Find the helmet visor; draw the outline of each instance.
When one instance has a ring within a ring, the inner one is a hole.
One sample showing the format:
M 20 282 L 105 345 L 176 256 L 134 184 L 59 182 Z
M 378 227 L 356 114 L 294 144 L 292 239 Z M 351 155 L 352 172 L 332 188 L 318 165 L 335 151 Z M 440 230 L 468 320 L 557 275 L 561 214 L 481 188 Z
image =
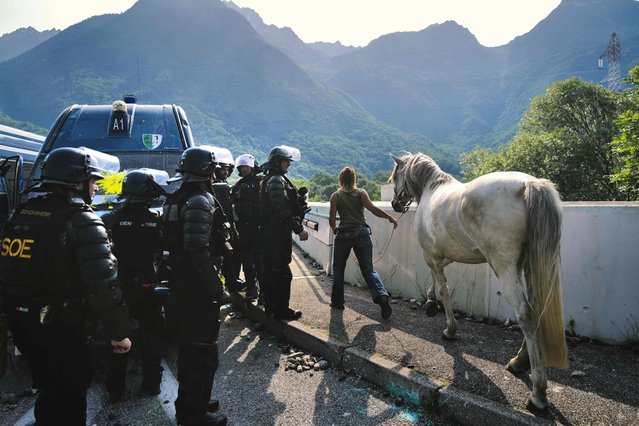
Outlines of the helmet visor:
M 86 155 L 87 166 L 91 174 L 91 177 L 98 179 L 104 178 L 104 175 L 108 173 L 117 173 L 120 168 L 120 162 L 117 157 L 85 147 L 79 147 Z
M 153 180 L 158 184 L 162 186 L 168 185 L 169 175 L 166 171 L 162 170 L 146 168 L 142 168 L 138 169 L 134 169 L 134 170 L 145 173 L 145 174 L 150 175 Z
M 226 148 L 218 147 L 210 145 L 200 145 L 200 147 L 210 151 L 213 153 L 215 159 L 214 161 L 219 164 L 231 165 L 232 167 L 235 163 L 233 156 L 230 150 Z
M 285 145 L 281 145 L 279 146 L 278 147 L 278 155 L 292 161 L 300 161 L 301 159 L 301 153 L 299 149 L 292 147 L 290 147 Z

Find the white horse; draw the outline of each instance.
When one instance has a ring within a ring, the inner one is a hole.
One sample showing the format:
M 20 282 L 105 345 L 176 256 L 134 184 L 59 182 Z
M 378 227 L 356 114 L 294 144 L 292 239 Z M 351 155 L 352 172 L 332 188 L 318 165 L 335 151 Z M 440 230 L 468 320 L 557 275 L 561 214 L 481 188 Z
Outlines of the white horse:
M 568 366 L 559 275 L 560 252 L 559 247 L 562 219 L 560 198 L 552 182 L 518 172 L 503 172 L 491 173 L 464 184 L 442 171 L 431 158 L 421 153 L 396 157 L 391 155 L 395 163 L 391 177 L 395 192 L 392 204 L 395 211 L 405 212 L 414 198 L 418 203 L 415 219 L 417 234 L 427 264 L 434 274 L 446 315 L 446 328 L 443 333 L 443 339 L 455 338 L 457 326 L 450 300 L 444 267 L 453 262 L 476 264 L 488 262 L 498 279 L 507 302 L 514 308 L 518 323 L 524 335 L 524 343 L 516 356 L 509 361 L 507 368 L 513 372 L 531 371 L 532 395 L 529 401 L 540 410 L 550 406 L 546 394 L 547 382 L 544 365 L 561 368 Z M 427 314 L 432 317 L 437 312 L 433 283 L 428 290 Z

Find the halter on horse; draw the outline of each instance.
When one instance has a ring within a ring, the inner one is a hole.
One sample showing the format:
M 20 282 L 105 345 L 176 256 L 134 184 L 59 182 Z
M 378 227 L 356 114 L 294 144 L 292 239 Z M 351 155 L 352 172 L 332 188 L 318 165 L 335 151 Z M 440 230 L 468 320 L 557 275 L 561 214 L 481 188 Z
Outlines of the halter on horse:
M 414 197 L 409 194 L 407 189 L 406 180 L 405 180 L 399 192 L 394 187 L 394 196 L 392 201 L 392 205 L 393 209 L 397 212 L 405 213 L 410 209 L 410 204 L 414 201 Z
M 564 332 L 559 273 L 559 245 L 561 230 L 561 209 L 560 198 L 552 182 L 517 172 L 492 173 L 463 184 L 441 170 L 429 156 L 419 153 L 393 157 L 395 165 L 391 178 L 395 185 L 392 206 L 397 212 L 406 212 L 411 201 L 416 200 L 415 227 L 425 260 L 435 277 L 446 313 L 447 326 L 443 333 L 444 339 L 453 339 L 458 328 L 453 313 L 444 267 L 453 262 L 474 264 L 488 262 L 499 280 L 504 298 L 513 308 L 525 338 L 518 355 L 507 364 L 509 371 L 520 372 L 530 369 L 533 387 L 530 402 L 541 410 L 550 406 L 546 393 L 547 383 L 544 365 L 562 368 L 567 367 L 567 353 Z M 427 314 L 435 312 L 434 284 L 428 290 Z

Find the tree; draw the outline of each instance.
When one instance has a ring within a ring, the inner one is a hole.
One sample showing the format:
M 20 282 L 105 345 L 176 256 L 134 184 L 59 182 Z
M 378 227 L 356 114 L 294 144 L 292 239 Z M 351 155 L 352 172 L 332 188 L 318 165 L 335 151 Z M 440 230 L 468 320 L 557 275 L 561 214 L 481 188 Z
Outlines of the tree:
M 619 134 L 613 139 L 612 144 L 614 150 L 619 160 L 616 165 L 615 172 L 612 176 L 611 181 L 619 187 L 620 191 L 626 195 L 629 200 L 639 200 L 639 65 L 631 69 L 628 77 L 624 81 L 631 83 L 633 85 L 624 93 L 629 106 L 619 117 L 615 122 L 619 128 Z
M 48 129 L 35 125 L 29 122 L 23 121 L 18 121 L 13 119 L 8 116 L 0 109 L 0 124 L 12 127 L 44 136 L 46 136 L 48 132 Z
M 577 78 L 554 82 L 543 94 L 533 99 L 521 122 L 519 131 L 510 143 L 493 153 L 485 149 L 479 149 L 462 156 L 463 177 L 470 179 L 489 172 L 503 170 L 516 170 L 553 181 L 565 200 L 615 200 L 624 198 L 610 178 L 614 172 L 615 158 L 610 144 L 617 132 L 615 121 L 622 107 L 621 95 L 590 82 L 586 82 Z
M 309 193 L 310 201 L 323 202 L 329 201 L 332 193 L 338 190 L 339 186 L 338 180 L 338 176 L 321 172 L 312 176 L 310 180 L 304 185 L 309 187 Z M 364 189 L 368 192 L 371 200 L 381 200 L 381 184 L 386 183 L 389 176 L 389 172 L 378 171 L 375 175 L 373 179 L 368 179 L 364 174 L 357 174 L 357 186 Z
M 312 176 L 309 182 L 309 194 L 311 201 L 328 201 L 332 193 L 338 189 L 337 176 L 321 172 Z

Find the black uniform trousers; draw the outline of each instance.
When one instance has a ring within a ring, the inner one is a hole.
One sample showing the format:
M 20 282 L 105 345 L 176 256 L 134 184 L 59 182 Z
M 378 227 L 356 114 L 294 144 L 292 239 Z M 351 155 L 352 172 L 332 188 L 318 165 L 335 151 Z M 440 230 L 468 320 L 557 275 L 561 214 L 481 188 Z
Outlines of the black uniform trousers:
M 124 391 L 129 355 L 131 353 L 139 360 L 142 367 L 143 375 L 142 387 L 147 388 L 152 388 L 160 384 L 162 376 L 161 358 L 163 346 L 163 337 L 165 333 L 165 319 L 162 313 L 162 306 L 152 288 L 143 288 L 139 284 L 124 283 L 123 292 L 128 305 L 131 318 L 138 322 L 139 328 L 132 338 L 132 352 L 121 354 L 111 352 L 109 356 L 109 365 L 106 383 L 107 390 L 112 394 L 120 394 Z
M 12 332 L 16 346 L 29 362 L 34 383 L 39 389 L 34 411 L 37 425 L 86 425 L 86 392 L 92 381 L 94 369 L 93 347 L 89 339 L 85 336 L 83 328 L 63 324 L 54 317 L 49 324 L 40 324 L 39 317 L 40 306 L 26 306 L 22 305 L 12 313 Z M 26 307 L 30 312 L 25 312 Z
M 176 415 L 181 422 L 196 422 L 205 416 L 213 385 L 214 376 L 219 364 L 217 341 L 220 325 L 220 306 L 218 302 L 211 302 L 208 297 L 198 297 L 198 293 L 181 294 L 178 291 L 176 304 L 179 324 L 179 335 L 177 364 L 178 370 L 178 396 L 175 402 Z M 195 282 L 187 280 L 173 281 L 173 285 L 187 290 Z
M 236 260 L 236 274 L 239 278 L 240 268 L 243 270 L 246 287 L 246 297 L 258 297 L 258 291 L 257 282 L 259 282 L 261 288 L 263 279 L 262 274 L 262 232 L 259 227 L 253 226 L 245 226 L 238 224 L 239 239 L 235 248 L 234 253 Z
M 263 282 L 263 293 L 265 305 L 265 311 L 269 314 L 285 314 L 289 308 L 290 293 L 291 289 L 292 273 L 289 265 L 292 259 L 292 235 L 291 230 L 287 227 L 277 224 L 265 226 L 264 233 L 264 240 L 269 246 L 263 250 Z

